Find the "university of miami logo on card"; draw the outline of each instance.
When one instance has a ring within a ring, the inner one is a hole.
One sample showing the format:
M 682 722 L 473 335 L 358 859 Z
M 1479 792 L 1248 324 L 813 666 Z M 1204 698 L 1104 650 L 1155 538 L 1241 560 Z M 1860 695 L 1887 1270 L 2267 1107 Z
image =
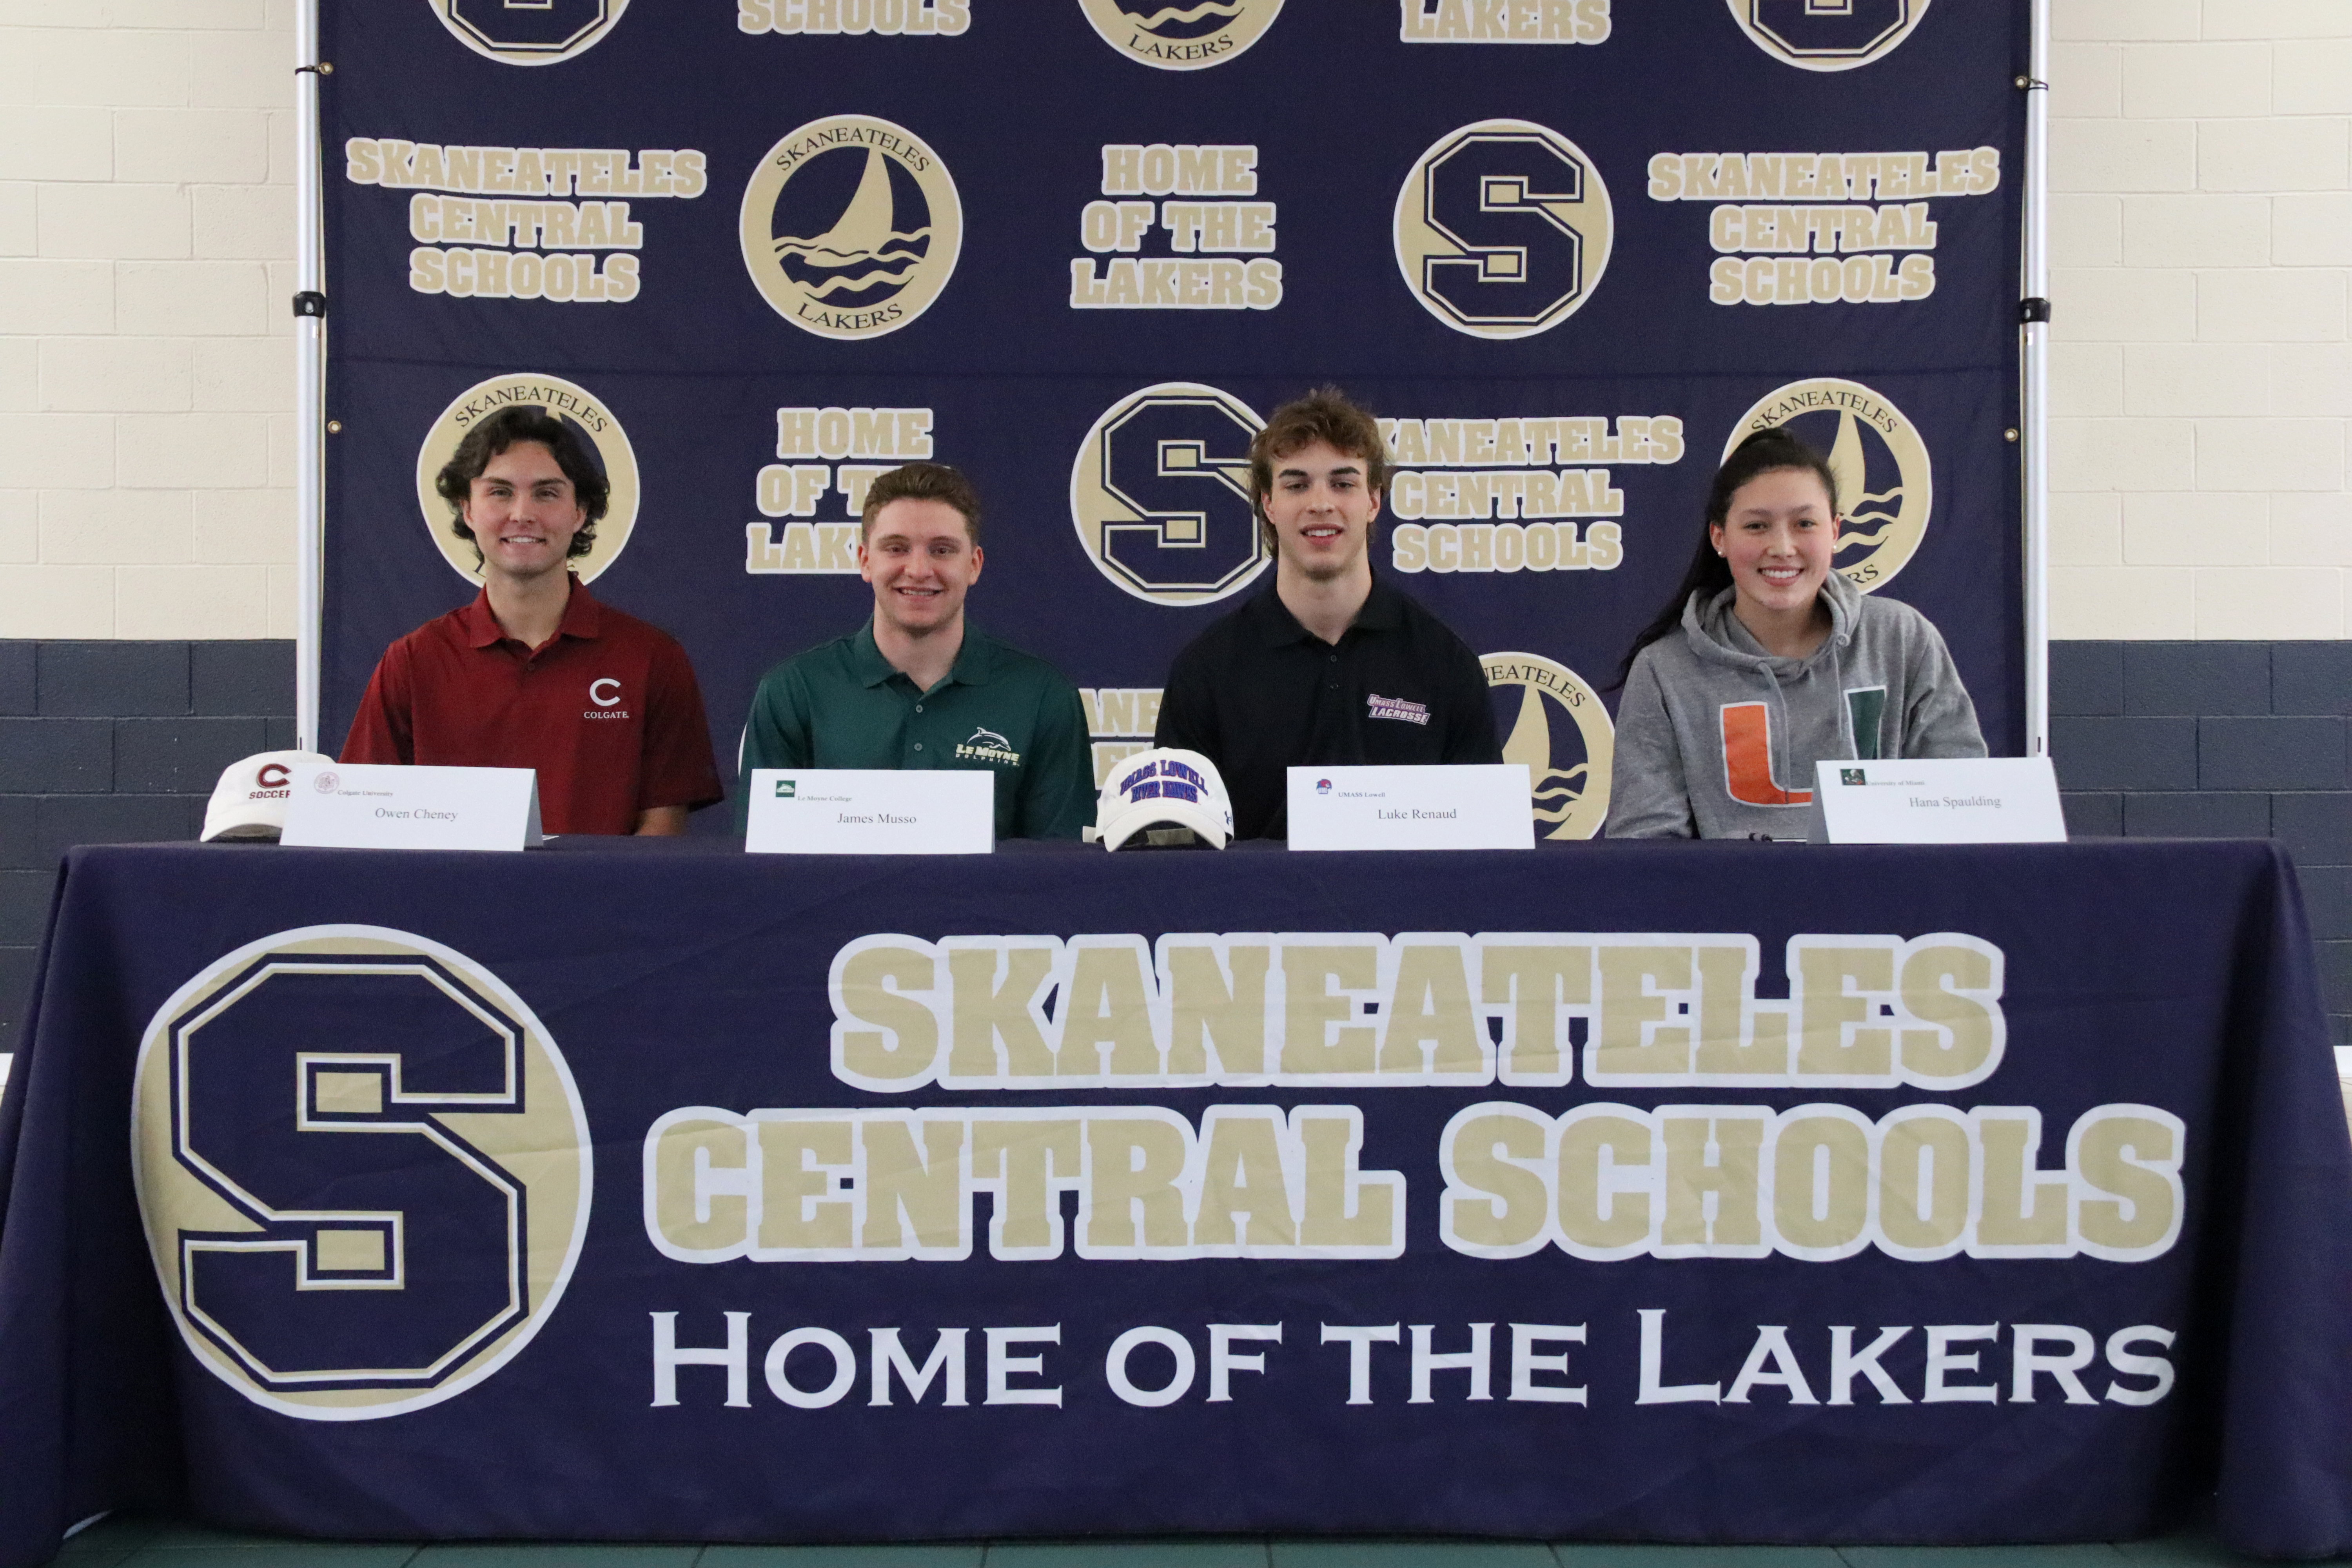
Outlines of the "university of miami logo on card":
M 1824 376 L 1788 384 L 1763 396 L 1734 424 L 1723 447 L 1726 459 L 1740 442 L 1759 430 L 1785 426 L 1826 457 L 1837 482 L 1841 524 L 1833 565 L 1859 589 L 1870 592 L 1891 581 L 1916 554 L 1928 525 L 1933 501 L 1932 468 L 1924 437 L 1915 423 L 1882 394 L 1860 383 Z
M 1284 0 L 1078 0 L 1082 10 L 1099 36 L 1127 58 L 1166 70 L 1194 70 L 1214 66 L 1238 56 L 1264 36 L 1281 10 Z
M 143 1225 L 167 1305 L 186 1347 L 204 1368 L 255 1404 L 302 1419 L 348 1421 L 393 1415 L 443 1402 L 488 1377 L 527 1345 L 562 1297 L 584 1242 L 592 1189 L 592 1147 L 583 1101 L 560 1049 L 531 1009 L 488 969 L 442 944 L 388 928 L 341 924 L 292 929 L 250 943 L 205 967 L 157 1011 L 142 1038 L 134 1079 L 131 1154 Z
M 631 0 L 428 0 L 435 13 L 449 32 L 478 54 L 506 64 L 533 66 L 551 64 L 575 57 L 600 42 L 617 24 Z
M 868 116 L 845 113 L 811 121 L 785 135 L 761 158 L 744 192 L 740 222 L 740 251 L 753 282 L 771 307 L 798 328 L 822 337 L 857 342 L 883 336 L 914 321 L 939 298 L 955 270 L 962 238 L 960 194 L 945 164 L 929 146 L 903 126 Z
M 1844 71 L 1870 64 L 1897 48 L 1914 31 L 1930 5 L 1930 0 L 1726 0 L 1734 17 L 1750 40 L 1772 57 L 1802 69 L 1823 72 Z

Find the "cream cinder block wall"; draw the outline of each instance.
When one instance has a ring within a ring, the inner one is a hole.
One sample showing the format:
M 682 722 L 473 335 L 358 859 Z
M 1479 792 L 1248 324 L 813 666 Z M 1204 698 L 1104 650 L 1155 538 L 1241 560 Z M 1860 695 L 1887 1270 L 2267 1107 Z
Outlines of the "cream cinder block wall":
M 2352 493 L 2347 490 L 2347 431 L 2352 429 L 2352 349 L 2347 324 L 2352 248 L 2352 0 L 2052 0 L 2053 630 L 2063 638 L 2339 638 L 2352 634 Z
M 53 638 L 281 637 L 293 636 L 293 270 L 292 0 L 0 0 L 0 637 Z
M 2352 425 L 2352 0 L 2053 0 L 2053 634 L 2062 638 L 2337 638 L 2352 634 L 2352 500 L 2346 451 Z M 287 637 L 292 635 L 292 0 L 0 0 L 0 637 Z

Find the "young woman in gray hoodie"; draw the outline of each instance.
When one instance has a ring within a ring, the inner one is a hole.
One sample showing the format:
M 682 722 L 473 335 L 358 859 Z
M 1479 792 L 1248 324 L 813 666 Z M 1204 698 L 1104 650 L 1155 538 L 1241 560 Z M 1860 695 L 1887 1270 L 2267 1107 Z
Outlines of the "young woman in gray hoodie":
M 1706 531 L 1678 593 L 1636 638 L 1622 666 L 1607 836 L 1613 837 L 1805 837 L 1810 824 L 1815 762 L 1986 755 L 1972 704 L 1937 628 L 1910 605 L 1862 593 L 1832 567 L 1838 530 L 1837 479 L 1823 458 L 1789 432 L 1775 427 L 1749 436 L 1721 467 L 1709 491 Z

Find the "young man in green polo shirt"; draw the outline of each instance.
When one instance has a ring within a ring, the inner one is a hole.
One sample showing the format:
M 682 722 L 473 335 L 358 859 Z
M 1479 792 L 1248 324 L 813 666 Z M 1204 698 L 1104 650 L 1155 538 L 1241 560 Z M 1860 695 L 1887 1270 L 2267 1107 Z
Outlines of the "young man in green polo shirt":
M 788 659 L 764 676 L 751 703 L 740 763 L 744 779 L 757 768 L 984 769 L 993 773 L 996 837 L 1077 838 L 1095 813 L 1089 737 L 1076 690 L 1055 668 L 966 624 L 965 592 L 982 575 L 981 507 L 971 483 L 954 468 L 919 461 L 877 478 L 865 499 L 857 562 L 876 597 L 873 616 L 862 628 Z

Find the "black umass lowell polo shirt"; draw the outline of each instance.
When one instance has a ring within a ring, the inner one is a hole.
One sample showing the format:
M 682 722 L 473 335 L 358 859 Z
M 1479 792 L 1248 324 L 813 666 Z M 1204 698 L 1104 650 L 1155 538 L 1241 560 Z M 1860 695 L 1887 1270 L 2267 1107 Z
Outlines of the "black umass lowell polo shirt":
M 1198 751 L 1216 763 L 1230 795 L 1237 837 L 1286 837 L 1286 770 L 1290 765 L 1493 763 L 1501 760 L 1488 690 L 1478 659 L 1454 633 L 1417 603 L 1376 576 L 1365 605 L 1336 646 L 1326 644 L 1301 626 L 1270 586 L 1212 626 L 1179 655 L 1169 674 L 1153 743 Z

